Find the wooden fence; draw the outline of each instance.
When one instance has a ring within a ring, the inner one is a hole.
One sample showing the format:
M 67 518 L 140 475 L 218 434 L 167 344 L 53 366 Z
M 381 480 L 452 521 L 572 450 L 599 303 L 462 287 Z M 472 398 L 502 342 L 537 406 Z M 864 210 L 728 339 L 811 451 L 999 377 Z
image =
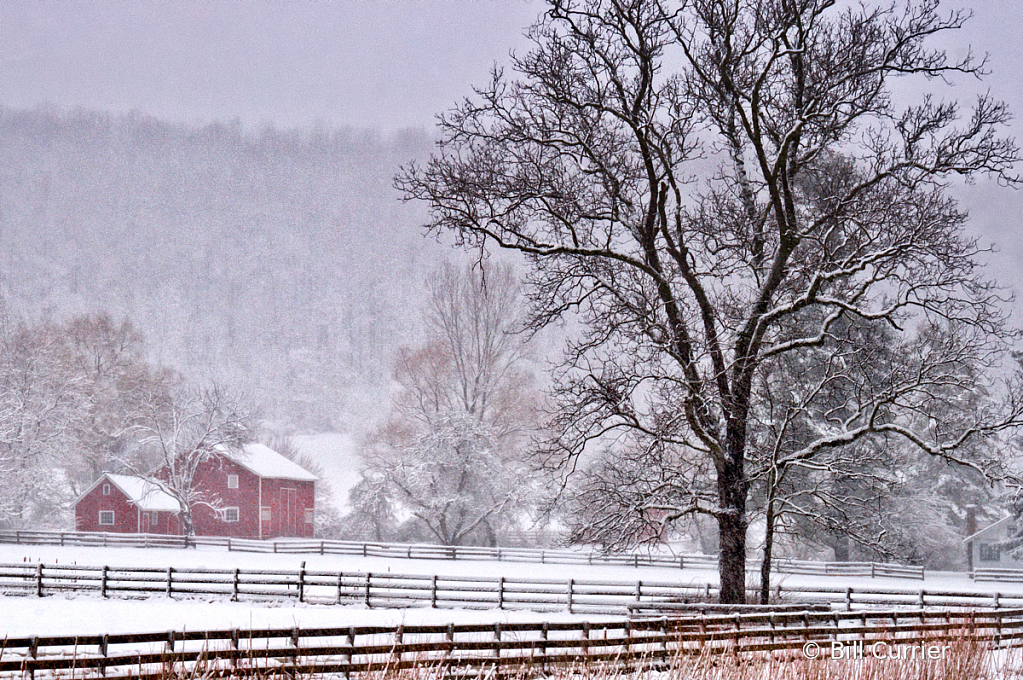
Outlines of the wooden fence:
M 1023 569 L 978 568 L 968 574 L 971 578 L 979 582 L 985 581 L 992 582 L 1006 582 L 1023 583 Z
M 135 597 L 162 594 L 170 597 L 219 595 L 234 599 L 288 599 L 329 604 L 359 604 L 369 607 L 409 607 L 460 608 L 584 612 L 619 615 L 637 611 L 637 604 L 649 605 L 646 609 L 665 603 L 681 604 L 710 602 L 719 596 L 717 585 L 649 580 L 627 581 L 456 576 L 309 570 L 270 570 L 100 566 L 68 564 L 16 563 L 0 565 L 0 591 L 40 596 L 62 592 L 97 592 L 106 597 Z M 986 593 L 937 589 L 863 588 L 781 584 L 771 589 L 776 602 L 823 603 L 835 604 L 851 609 L 855 606 L 1023 607 L 1023 593 Z
M 717 569 L 717 557 L 697 554 L 670 555 L 642 553 L 611 554 L 589 551 L 463 546 L 447 546 L 424 544 L 401 544 L 341 541 L 320 539 L 293 539 L 259 540 L 201 536 L 192 537 L 145 534 L 120 534 L 100 532 L 68 532 L 0 531 L 0 542 L 36 545 L 171 548 L 208 547 L 240 552 L 307 554 L 438 560 L 454 560 L 458 559 L 572 565 L 610 565 L 638 567 L 665 567 L 685 569 Z M 773 562 L 774 573 L 908 578 L 924 580 L 925 574 L 923 567 L 869 562 L 824 562 L 778 559 Z
M 1023 609 L 961 614 L 927 611 L 781 612 L 674 619 L 622 620 L 591 622 L 545 622 L 383 627 L 367 626 L 327 629 L 221 630 L 89 636 L 7 638 L 0 654 L 0 677 L 150 677 L 164 675 L 169 667 L 177 669 L 181 676 L 216 677 L 216 673 L 243 675 L 270 668 L 288 677 L 330 674 L 351 676 L 381 670 L 395 671 L 415 667 L 445 667 L 454 675 L 519 674 L 568 666 L 606 664 L 624 668 L 664 668 L 682 655 L 719 653 L 726 651 L 820 655 L 827 659 L 833 643 L 855 649 L 853 641 L 862 641 L 867 655 L 880 644 L 883 651 L 900 646 L 941 648 L 943 642 L 973 638 L 986 645 L 1019 646 L 1023 637 Z

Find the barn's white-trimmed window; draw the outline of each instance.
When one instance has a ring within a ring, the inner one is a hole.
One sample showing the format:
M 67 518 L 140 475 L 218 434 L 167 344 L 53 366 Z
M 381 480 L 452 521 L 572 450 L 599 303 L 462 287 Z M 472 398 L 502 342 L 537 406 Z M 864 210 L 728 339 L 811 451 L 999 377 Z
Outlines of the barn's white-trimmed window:
M 996 544 L 980 543 L 979 546 L 979 557 L 980 561 L 989 562 L 998 562 L 1000 559 L 1000 546 Z
M 239 489 L 239 476 L 232 474 L 227 476 L 227 487 L 230 489 Z
M 227 507 L 222 510 L 223 521 L 228 522 L 239 522 L 239 507 Z
M 310 508 L 305 510 L 305 524 L 313 524 L 314 520 L 314 510 Z
M 110 526 L 114 525 L 115 521 L 115 515 L 114 511 L 99 511 L 99 517 L 98 517 L 100 525 Z
M 107 496 L 111 495 L 111 485 L 108 483 L 104 483 L 102 487 L 102 495 Z
M 262 521 L 271 521 L 271 507 L 267 506 L 262 506 L 260 516 Z

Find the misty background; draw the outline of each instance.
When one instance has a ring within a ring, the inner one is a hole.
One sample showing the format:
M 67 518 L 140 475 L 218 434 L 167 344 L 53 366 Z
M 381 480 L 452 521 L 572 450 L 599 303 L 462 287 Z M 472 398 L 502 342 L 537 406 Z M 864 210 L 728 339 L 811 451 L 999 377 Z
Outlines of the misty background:
M 522 33 L 544 7 L 538 2 L 49 2 L 9 0 L 0 5 L 0 293 L 11 310 L 27 319 L 62 321 L 79 314 L 102 312 L 130 320 L 145 337 L 150 359 L 198 381 L 216 381 L 251 396 L 270 422 L 307 445 L 333 480 L 338 502 L 355 478 L 353 455 L 358 441 L 387 417 L 395 352 L 420 338 L 425 279 L 444 261 L 468 263 L 469 255 L 422 235 L 426 206 L 400 203 L 391 181 L 399 166 L 429 156 L 435 117 L 488 79 L 489 69 L 506 63 L 509 51 L 529 48 Z M 1023 51 L 1015 36 L 1023 5 L 974 2 L 975 17 L 949 52 L 988 51 L 992 76 L 980 85 L 1023 115 L 1023 81 L 1016 75 Z M 980 183 L 956 188 L 979 239 L 998 250 L 989 257 L 993 277 L 1018 290 L 1023 252 L 1018 221 L 1023 209 L 1020 192 Z

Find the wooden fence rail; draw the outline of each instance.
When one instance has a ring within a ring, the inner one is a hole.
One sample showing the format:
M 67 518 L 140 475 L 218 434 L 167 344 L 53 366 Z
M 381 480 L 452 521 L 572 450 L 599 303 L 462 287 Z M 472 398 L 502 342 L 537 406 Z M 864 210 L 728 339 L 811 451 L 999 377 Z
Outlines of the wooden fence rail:
M 717 557 L 697 554 L 667 555 L 634 553 L 622 554 L 606 554 L 590 551 L 557 550 L 518 548 L 352 542 L 321 539 L 291 539 L 259 540 L 202 536 L 192 537 L 143 534 L 120 534 L 100 532 L 1 531 L 0 542 L 35 545 L 171 548 L 205 547 L 245 552 L 334 555 L 414 559 L 451 560 L 457 559 L 575 565 L 594 564 L 640 567 L 665 567 L 685 569 L 717 569 Z M 923 567 L 867 562 L 821 562 L 779 559 L 774 561 L 774 571 L 778 573 L 908 578 L 924 580 L 925 574 Z
M 458 576 L 311 570 L 272 570 L 222 569 L 163 567 L 87 566 L 72 564 L 12 563 L 0 565 L 0 591 L 41 596 L 62 592 L 99 592 L 103 597 L 188 596 L 220 595 L 234 599 L 288 599 L 329 604 L 357 604 L 369 607 L 422 607 L 584 612 L 622 615 L 640 611 L 656 611 L 659 604 L 711 603 L 718 595 L 718 586 L 681 581 L 558 579 Z M 930 589 L 828 587 L 782 583 L 771 589 L 776 602 L 825 603 L 851 608 L 867 606 L 954 607 L 1023 607 L 1023 593 L 983 592 Z
M 968 574 L 971 578 L 979 582 L 987 581 L 990 582 L 1006 582 L 1023 583 L 1023 569 L 978 568 Z
M 582 622 L 528 622 L 462 625 L 366 626 L 326 629 L 221 630 L 88 636 L 8 638 L 0 654 L 0 677 L 80 677 L 159 677 L 171 665 L 188 673 L 198 664 L 206 677 L 225 670 L 242 676 L 260 669 L 275 669 L 286 676 L 333 674 L 357 675 L 374 671 L 436 666 L 448 667 L 460 675 L 519 674 L 524 670 L 546 670 L 571 664 L 610 664 L 627 667 L 664 667 L 679 655 L 735 652 L 796 652 L 809 644 L 820 650 L 861 640 L 867 645 L 934 645 L 970 637 L 1004 647 L 1023 645 L 1023 609 L 956 613 L 930 611 L 780 612 L 687 618 Z

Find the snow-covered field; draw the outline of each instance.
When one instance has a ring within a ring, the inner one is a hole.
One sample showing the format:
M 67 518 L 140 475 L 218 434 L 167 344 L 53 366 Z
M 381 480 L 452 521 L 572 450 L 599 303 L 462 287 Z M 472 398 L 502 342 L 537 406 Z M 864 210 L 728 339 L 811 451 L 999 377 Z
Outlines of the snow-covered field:
M 169 599 L 162 595 L 139 600 L 103 599 L 99 595 L 49 596 L 43 598 L 16 596 L 0 597 L 0 636 L 13 636 L 242 628 L 331 627 L 335 626 L 489 622 L 537 620 L 541 617 L 550 620 L 598 620 L 597 616 L 498 610 L 472 611 L 422 608 L 406 609 L 368 609 L 360 605 L 312 605 L 293 602 L 231 602 L 224 598 Z M 585 579 L 615 581 L 658 581 L 684 585 L 717 583 L 716 571 L 643 567 L 546 565 L 489 561 L 415 560 L 334 556 L 238 553 L 213 550 L 60 547 L 0 544 L 0 563 L 38 562 L 98 566 L 125 566 L 188 567 L 297 570 L 304 561 L 308 570 L 483 576 L 552 579 Z M 1023 584 L 975 583 L 962 574 L 935 573 L 924 581 L 888 578 L 863 578 L 780 575 L 775 582 L 787 585 L 869 588 L 948 590 L 991 593 L 1023 593 Z

